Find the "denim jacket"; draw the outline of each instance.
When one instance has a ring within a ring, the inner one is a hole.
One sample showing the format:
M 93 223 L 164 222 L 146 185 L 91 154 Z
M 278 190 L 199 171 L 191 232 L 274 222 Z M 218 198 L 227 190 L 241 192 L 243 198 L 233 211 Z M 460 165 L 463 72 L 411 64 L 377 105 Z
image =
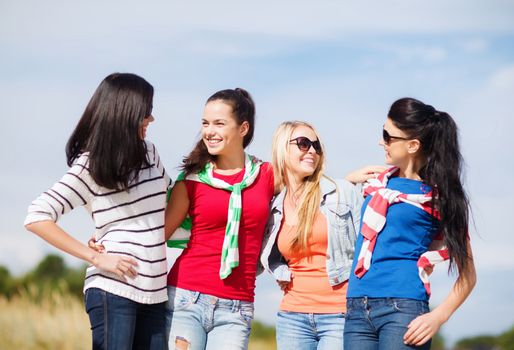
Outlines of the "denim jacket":
M 363 199 L 358 187 L 345 180 L 335 180 L 336 184 L 326 178 L 322 178 L 320 183 L 321 197 L 320 210 L 327 220 L 328 240 L 326 258 L 326 268 L 330 285 L 334 286 L 346 281 L 349 277 L 354 255 L 354 248 L 356 240 L 356 234 L 360 226 L 360 213 Z M 281 193 L 276 196 L 270 206 L 270 214 L 266 228 L 260 260 L 261 264 L 259 273 L 264 269 L 273 274 L 276 280 L 283 281 L 291 281 L 291 275 L 287 263 L 278 250 L 277 236 L 281 226 L 283 217 L 283 206 L 286 190 L 285 188 Z

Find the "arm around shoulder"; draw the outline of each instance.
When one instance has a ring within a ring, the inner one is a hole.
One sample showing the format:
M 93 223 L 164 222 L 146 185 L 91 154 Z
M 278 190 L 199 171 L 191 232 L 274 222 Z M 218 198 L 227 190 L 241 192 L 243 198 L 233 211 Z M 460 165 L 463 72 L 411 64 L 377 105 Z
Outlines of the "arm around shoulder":
M 379 174 L 387 170 L 387 166 L 374 165 L 372 166 L 367 166 L 353 171 L 347 174 L 345 178 L 348 181 L 354 184 L 363 183 L 370 179 L 375 178 Z
M 184 181 L 179 181 L 172 187 L 170 198 L 166 208 L 165 215 L 165 239 L 168 240 L 176 229 L 179 227 L 188 214 L 189 208 L 190 203 L 186 186 Z

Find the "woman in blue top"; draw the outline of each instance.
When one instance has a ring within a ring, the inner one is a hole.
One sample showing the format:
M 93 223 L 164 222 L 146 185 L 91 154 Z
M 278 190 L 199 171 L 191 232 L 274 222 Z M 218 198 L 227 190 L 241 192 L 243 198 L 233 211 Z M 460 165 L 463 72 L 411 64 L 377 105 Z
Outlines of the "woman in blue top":
M 460 179 L 462 158 L 459 149 L 456 124 L 448 114 L 412 98 L 403 98 L 393 103 L 383 128 L 383 139 L 379 144 L 384 147 L 386 164 L 395 166 L 365 185 L 365 191 L 368 195 L 363 206 L 361 227 L 355 250 L 355 256 L 347 294 L 347 311 L 344 335 L 344 348 L 364 350 L 379 349 L 429 349 L 432 337 L 469 295 L 476 282 L 475 270 L 468 237 L 469 204 Z M 457 269 L 459 275 L 451 292 L 443 302 L 430 312 L 428 305 L 429 287 L 425 272 L 430 271 L 435 262 L 450 259 L 450 269 Z M 446 249 L 432 252 L 434 242 L 443 242 Z M 347 178 L 354 182 L 361 182 L 356 172 Z

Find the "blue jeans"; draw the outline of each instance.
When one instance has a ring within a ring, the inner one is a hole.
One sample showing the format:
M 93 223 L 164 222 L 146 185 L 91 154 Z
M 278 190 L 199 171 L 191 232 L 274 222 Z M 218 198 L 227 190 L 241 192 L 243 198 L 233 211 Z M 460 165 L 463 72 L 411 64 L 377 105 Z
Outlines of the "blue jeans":
M 295 312 L 279 311 L 277 315 L 276 329 L 277 333 L 277 348 L 280 350 L 320 350 L 324 349 L 329 350 L 343 350 L 343 335 L 345 324 L 345 313 L 325 314 L 301 313 Z
M 165 303 L 151 304 L 142 304 L 123 297 L 118 296 L 97 288 L 88 288 L 85 293 L 85 307 L 90 319 L 93 341 L 93 349 L 156 349 L 160 350 L 167 349 L 167 336 L 165 324 Z
M 169 349 L 175 349 L 202 350 L 206 349 L 211 350 L 239 350 L 247 349 L 254 312 L 253 302 L 225 299 L 210 295 L 174 287 L 168 286 L 168 301 L 166 305 L 166 320 L 169 331 Z
M 414 319 L 420 315 L 429 312 L 428 302 L 419 300 L 400 298 L 347 298 L 347 310 L 346 325 L 344 333 L 344 350 L 377 350 L 426 349 L 430 349 L 431 340 L 420 347 L 405 345 L 403 341 L 403 337 L 407 330 L 408 324 Z

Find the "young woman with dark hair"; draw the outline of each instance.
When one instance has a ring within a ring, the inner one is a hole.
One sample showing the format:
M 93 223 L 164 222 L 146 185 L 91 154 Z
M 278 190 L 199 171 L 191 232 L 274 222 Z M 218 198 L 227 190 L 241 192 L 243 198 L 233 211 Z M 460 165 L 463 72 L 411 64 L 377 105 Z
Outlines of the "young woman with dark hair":
M 262 163 L 243 151 L 252 141 L 255 125 L 255 107 L 252 98 L 245 90 L 237 88 L 219 91 L 207 99 L 202 120 L 201 139 L 190 154 L 184 158 L 181 174 L 172 191 L 166 212 L 166 235 L 171 235 L 181 224 L 188 214 L 191 226 L 190 237 L 186 244 L 176 233 L 170 238 L 179 246 L 187 245 L 169 272 L 168 285 L 167 322 L 170 330 L 169 347 L 180 349 L 225 349 L 230 350 L 247 349 L 253 315 L 253 307 L 257 262 L 261 248 L 265 226 L 269 211 L 269 204 L 274 192 L 273 172 L 269 163 Z
M 166 280 L 167 267 L 164 234 L 164 217 L 166 192 L 171 182 L 164 169 L 154 145 L 145 140 L 147 127 L 154 119 L 152 113 L 153 87 L 145 80 L 137 75 L 125 73 L 114 73 L 104 79 L 94 93 L 66 146 L 67 161 L 70 169 L 52 188 L 42 194 L 30 205 L 25 222 L 25 227 L 59 249 L 89 263 L 85 279 L 85 306 L 90 318 L 94 349 L 167 349 L 167 342 L 165 322 Z M 61 216 L 79 206 L 84 206 L 91 215 L 95 224 L 94 239 L 104 247 L 105 253 L 101 253 L 84 245 L 55 224 Z
M 344 343 L 344 349 L 430 349 L 431 339 L 468 296 L 476 283 L 476 275 L 468 235 L 469 203 L 461 182 L 462 159 L 459 148 L 457 127 L 451 116 L 413 98 L 403 98 L 392 104 L 383 128 L 383 138 L 380 144 L 385 150 L 386 163 L 393 167 L 364 184 L 365 199 L 360 232 L 356 246 L 356 254 L 349 282 Z M 430 311 L 428 304 L 430 293 L 427 273 L 434 265 L 447 259 L 450 263 L 450 269 L 456 268 L 459 275 L 451 292 L 442 303 Z M 353 182 L 361 182 L 361 178 L 357 172 L 347 177 Z

